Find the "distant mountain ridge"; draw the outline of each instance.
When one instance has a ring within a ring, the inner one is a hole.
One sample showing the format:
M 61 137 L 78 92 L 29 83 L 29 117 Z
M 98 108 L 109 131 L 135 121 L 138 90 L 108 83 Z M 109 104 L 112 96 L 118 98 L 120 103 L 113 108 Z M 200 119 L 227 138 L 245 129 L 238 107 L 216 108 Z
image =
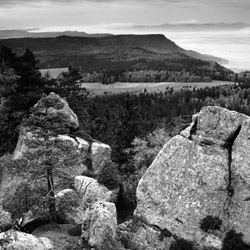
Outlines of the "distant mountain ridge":
M 180 60 L 185 61 L 186 64 L 193 59 L 207 60 L 208 61 L 213 60 L 221 63 L 222 59 L 214 57 L 203 55 L 193 51 L 187 51 L 177 45 L 172 41 L 168 39 L 163 35 L 159 34 L 155 34 L 151 35 L 119 35 L 99 37 L 79 37 L 61 36 L 54 38 L 34 38 L 4 39 L 0 40 L 0 44 L 7 46 L 11 48 L 18 53 L 22 53 L 27 47 L 34 52 L 34 53 L 40 61 L 40 68 L 49 68 L 66 67 L 71 64 L 81 66 L 90 71 L 93 70 L 101 70 L 108 67 L 117 69 L 122 68 L 134 68 L 163 67 L 167 64 L 170 65 L 172 59 L 172 64 L 177 60 L 176 64 L 180 64 Z
M 89 34 L 85 32 L 73 31 L 53 32 L 33 32 L 26 30 L 0 30 L 0 39 L 19 38 L 38 38 L 55 37 L 64 35 L 68 36 L 81 37 L 96 37 L 111 36 L 112 34 Z
M 146 31 L 144 30 L 151 31 L 172 31 L 177 32 L 186 31 L 184 32 L 191 31 L 195 32 L 208 31 L 215 31 L 213 32 L 220 31 L 232 31 L 241 30 L 246 28 L 250 28 L 250 24 L 239 22 L 235 23 L 168 23 L 157 25 L 135 25 L 130 27 L 134 30 L 141 31 Z

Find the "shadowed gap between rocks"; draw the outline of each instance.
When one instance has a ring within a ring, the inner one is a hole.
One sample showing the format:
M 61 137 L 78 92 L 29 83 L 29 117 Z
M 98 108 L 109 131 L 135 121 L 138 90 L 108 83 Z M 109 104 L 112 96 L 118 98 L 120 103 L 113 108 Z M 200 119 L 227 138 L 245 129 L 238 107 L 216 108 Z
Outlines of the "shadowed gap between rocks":
M 234 142 L 239 134 L 242 126 L 240 124 L 239 127 L 237 129 L 227 141 L 226 143 L 226 147 L 228 151 L 228 179 L 225 178 L 226 185 L 227 185 L 226 189 L 227 193 L 227 198 L 225 202 L 225 211 L 228 216 L 229 216 L 228 211 L 229 205 L 230 207 L 231 200 L 234 194 L 233 180 L 231 164 L 232 162 L 232 149 Z
M 190 131 L 190 135 L 188 139 L 192 139 L 192 135 L 195 135 L 197 130 L 198 118 L 199 117 L 195 117 L 195 120 L 193 121 L 193 125 Z

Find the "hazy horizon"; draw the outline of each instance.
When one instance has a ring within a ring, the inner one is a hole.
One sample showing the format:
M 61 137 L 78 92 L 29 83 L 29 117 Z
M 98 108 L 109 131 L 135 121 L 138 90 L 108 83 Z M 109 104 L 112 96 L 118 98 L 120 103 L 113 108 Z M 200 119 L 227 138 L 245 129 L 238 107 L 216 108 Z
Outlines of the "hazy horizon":
M 250 42 L 248 37 L 250 37 L 250 28 L 238 30 L 229 30 L 217 32 L 206 31 L 192 32 L 192 29 L 187 32 L 174 32 L 158 28 L 154 30 L 148 26 L 160 25 L 165 23 L 176 24 L 228 23 L 236 23 L 240 22 L 250 24 L 250 0 L 244 0 L 165 0 L 82 0 L 38 0 L 34 1 L 30 0 L 0 0 L 0 29 L 23 29 L 32 32 L 40 32 L 73 30 L 91 33 L 134 34 L 144 34 L 161 33 L 185 49 L 190 49 L 202 53 L 209 54 L 229 60 L 228 68 L 239 69 L 250 69 Z M 135 29 L 135 26 L 142 26 L 146 26 L 143 30 Z

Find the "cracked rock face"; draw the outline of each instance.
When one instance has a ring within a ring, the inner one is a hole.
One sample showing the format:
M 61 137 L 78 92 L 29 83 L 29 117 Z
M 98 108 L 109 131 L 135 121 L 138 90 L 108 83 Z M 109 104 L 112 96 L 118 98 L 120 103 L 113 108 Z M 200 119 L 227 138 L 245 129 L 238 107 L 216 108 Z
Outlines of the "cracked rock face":
M 199 114 L 194 115 L 192 124 L 184 131 L 170 140 L 158 154 L 154 161 L 140 181 L 137 190 L 137 207 L 135 211 L 135 216 L 143 221 L 150 227 L 155 226 L 161 230 L 168 229 L 171 233 L 188 240 L 197 241 L 197 236 L 200 232 L 200 223 L 202 219 L 209 215 L 219 217 L 222 221 L 222 225 L 221 229 L 225 232 L 234 229 L 243 234 L 244 239 L 246 243 L 250 243 L 250 142 L 250 117 L 219 107 L 209 107 L 203 107 Z

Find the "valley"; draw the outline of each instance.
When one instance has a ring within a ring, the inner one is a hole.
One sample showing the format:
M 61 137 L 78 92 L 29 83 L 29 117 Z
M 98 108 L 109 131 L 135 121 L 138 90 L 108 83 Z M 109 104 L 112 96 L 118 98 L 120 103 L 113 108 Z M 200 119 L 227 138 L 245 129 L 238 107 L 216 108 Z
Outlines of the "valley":
M 171 88 L 173 88 L 173 90 L 188 89 L 192 90 L 194 88 L 200 88 L 232 85 L 235 83 L 231 81 L 213 81 L 211 82 L 193 82 L 189 83 L 181 82 L 169 82 L 145 83 L 117 82 L 112 84 L 106 85 L 101 84 L 103 83 L 81 83 L 81 88 L 86 88 L 87 91 L 96 95 L 110 94 L 129 93 L 137 93 L 143 92 L 147 89 L 147 92 L 163 92 Z

